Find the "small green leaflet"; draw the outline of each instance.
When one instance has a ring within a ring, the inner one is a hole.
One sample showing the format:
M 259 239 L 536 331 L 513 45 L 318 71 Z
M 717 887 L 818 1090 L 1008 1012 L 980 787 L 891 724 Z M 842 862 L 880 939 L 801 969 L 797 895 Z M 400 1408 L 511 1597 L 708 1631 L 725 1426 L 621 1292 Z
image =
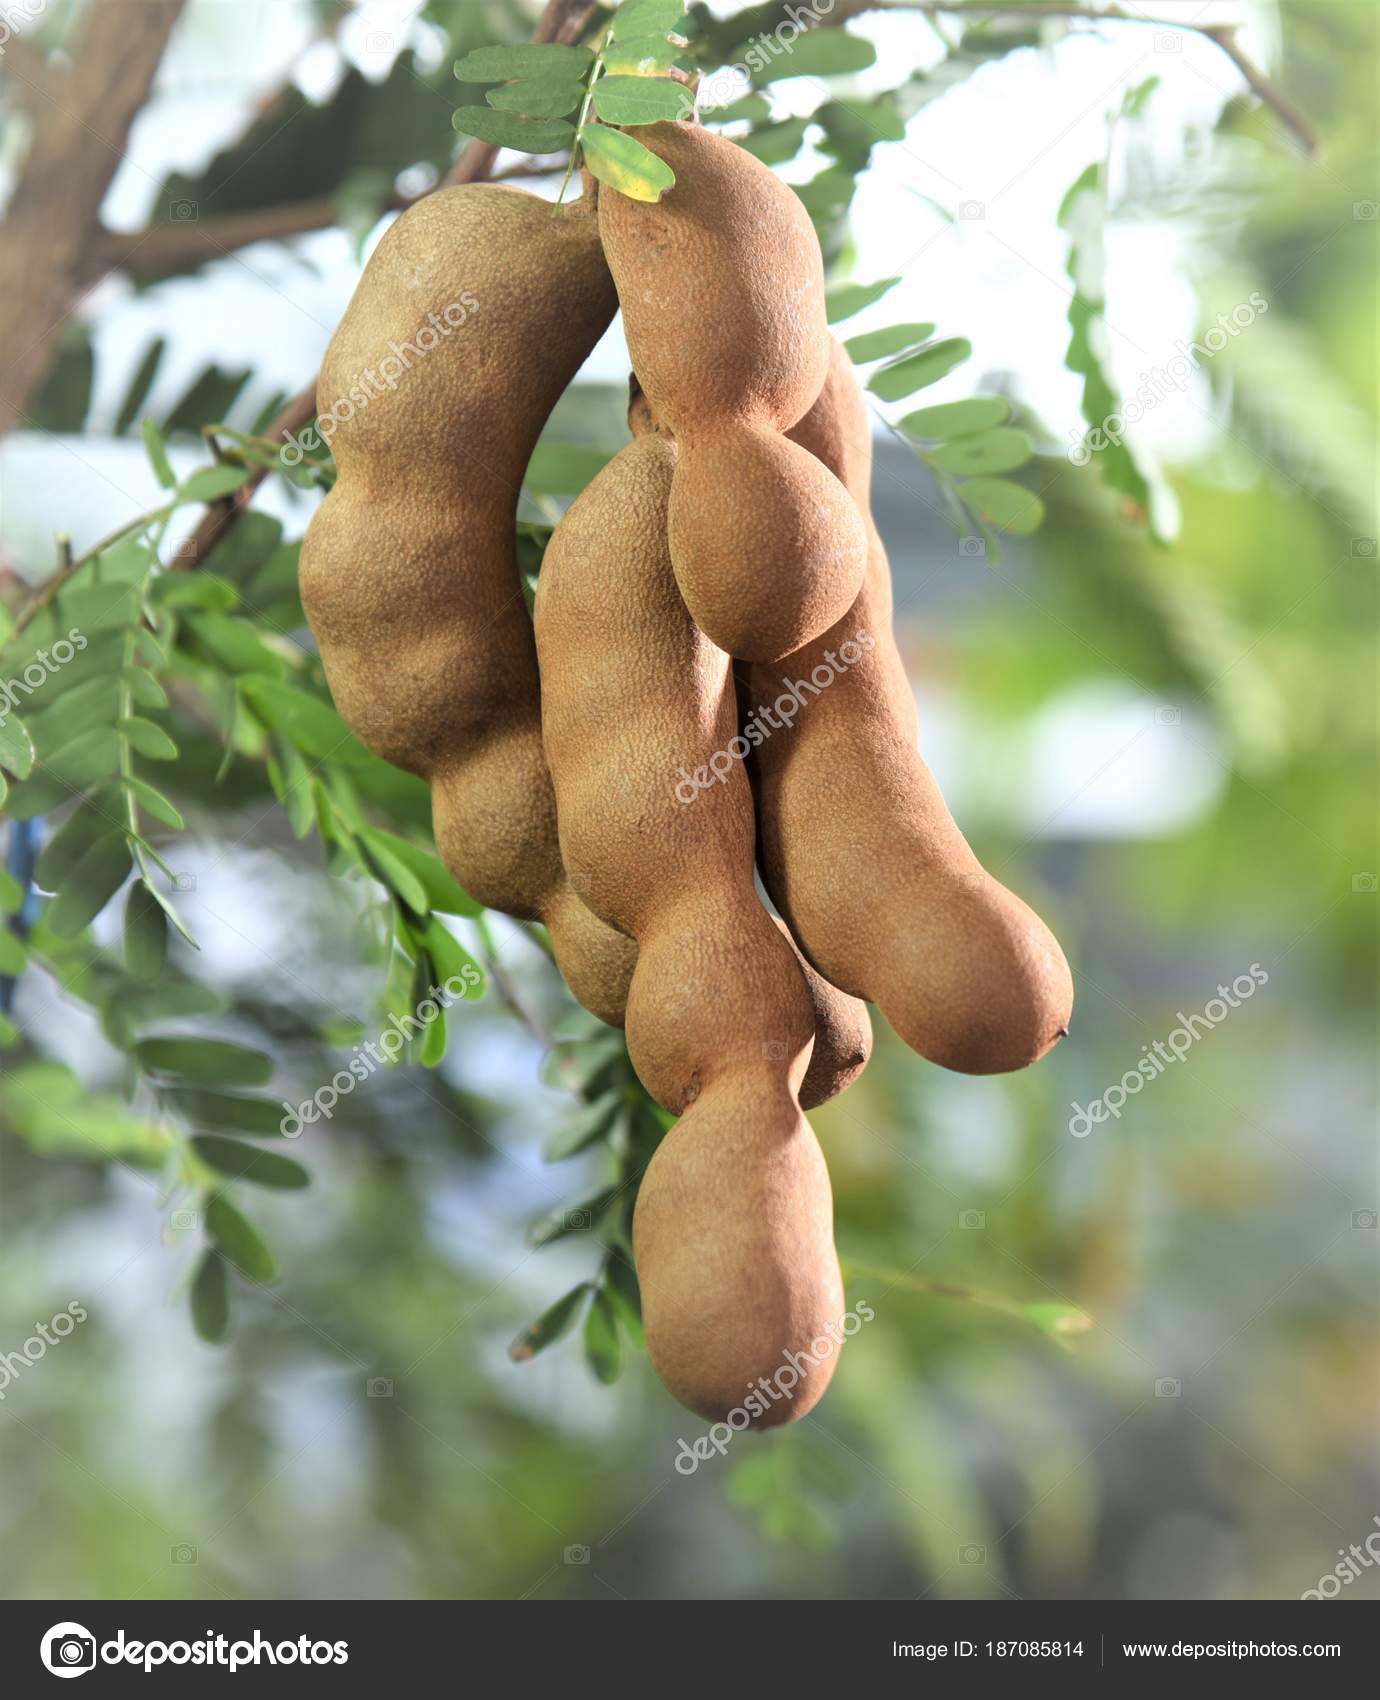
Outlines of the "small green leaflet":
M 273 1065 L 270 1057 L 261 1052 L 220 1040 L 173 1037 L 155 1037 L 144 1040 L 134 1047 L 134 1055 L 143 1067 L 154 1074 L 179 1076 L 207 1083 L 255 1086 L 265 1084 L 271 1076 Z
M 207 467 L 193 473 L 177 490 L 179 501 L 208 503 L 231 494 L 246 482 L 250 474 L 248 468 L 228 466 Z
M 34 759 L 33 744 L 28 732 L 20 719 L 11 712 L 0 715 L 0 765 L 21 780 L 26 779 L 32 770 Z
M 223 1342 L 229 1330 L 229 1297 L 225 1262 L 218 1252 L 209 1248 L 203 1255 L 191 1288 L 190 1305 L 194 1326 L 199 1337 L 209 1345 Z
M 898 429 L 911 440 L 945 440 L 991 429 L 1003 424 L 1010 415 L 1010 403 L 1002 396 L 983 396 L 956 402 L 939 404 L 910 413 L 899 421 Z
M 617 1380 L 623 1364 L 617 1314 L 608 1295 L 600 1288 L 595 1293 L 586 1318 L 584 1336 L 585 1356 L 600 1384 L 609 1385 Z
M 1068 269 L 1075 290 L 1068 314 L 1071 332 L 1065 365 L 1083 377 L 1082 414 L 1090 429 L 1083 446 L 1089 460 L 1096 459 L 1104 483 L 1128 498 L 1146 517 L 1151 536 L 1159 543 L 1172 543 L 1179 530 L 1178 504 L 1173 492 L 1150 457 L 1121 435 L 1118 442 L 1104 430 L 1112 415 L 1121 416 L 1125 404 L 1099 349 L 1105 339 L 1105 257 L 1106 187 L 1102 164 L 1094 162 L 1073 183 L 1059 208 L 1058 225 L 1071 234 Z
M 606 71 L 611 74 L 654 75 L 665 72 L 674 64 L 679 52 L 678 47 L 662 35 L 650 34 L 617 39 L 605 47 L 603 58 Z
M 172 489 L 176 483 L 176 478 L 171 466 L 162 434 L 156 423 L 149 417 L 142 422 L 141 430 L 145 447 L 159 484 L 166 489 Z
M 515 79 L 565 76 L 581 78 L 593 63 L 594 56 L 590 49 L 579 46 L 525 43 L 508 46 L 489 46 L 470 51 L 454 67 L 456 78 L 465 83 L 507 82 Z
M 783 163 L 794 158 L 805 138 L 807 120 L 799 117 L 777 123 L 758 126 L 738 140 L 738 145 L 765 164 L 771 165 Z
M 730 56 L 733 63 L 744 62 L 751 71 L 753 83 L 760 86 L 798 76 L 818 77 L 849 74 L 869 68 L 876 62 L 876 48 L 871 42 L 840 29 L 816 28 L 801 35 L 788 47 L 784 45 L 775 53 L 768 51 L 761 37 L 746 43 Z
M 898 325 L 859 335 L 847 340 L 844 347 L 855 364 L 864 364 L 902 354 L 918 347 L 931 337 L 935 329 L 934 324 L 913 323 Z
M 526 118 L 512 112 L 499 111 L 487 106 L 459 106 L 453 112 L 453 125 L 458 132 L 495 145 L 533 154 L 557 152 L 569 145 L 575 134 L 573 126 L 565 119 Z
M 301 1165 L 272 1151 L 218 1135 L 197 1135 L 191 1141 L 193 1151 L 208 1167 L 232 1179 L 284 1190 L 298 1190 L 310 1185 L 310 1178 Z
M 826 298 L 827 318 L 831 325 L 850 318 L 882 298 L 899 282 L 899 278 L 894 277 L 867 284 L 843 284 L 829 291 Z
M 124 945 L 126 967 L 134 978 L 145 981 L 155 980 L 162 971 L 166 959 L 167 939 L 167 917 L 156 895 L 144 880 L 139 880 L 131 888 L 125 910 Z
M 675 183 L 674 173 L 668 165 L 633 137 L 599 123 L 590 123 L 583 133 L 582 142 L 586 163 L 599 181 L 635 200 L 648 203 L 657 202 Z
M 684 15 L 686 9 L 680 0 L 624 0 L 613 18 L 613 29 L 617 36 L 626 38 L 648 34 L 662 35 L 674 32 L 681 33 L 681 26 L 688 21 Z
M 1033 441 L 1029 434 L 1017 428 L 1003 427 L 988 431 L 956 438 L 929 451 L 930 463 L 956 475 L 1009 472 L 1025 465 L 1033 454 Z
M 59 936 L 71 936 L 82 930 L 102 909 L 123 883 L 131 868 L 129 846 L 123 831 L 110 831 L 97 838 L 69 871 L 58 894 L 51 900 L 45 912 L 45 919 L 50 929 Z
M 279 1269 L 273 1253 L 258 1231 L 238 1209 L 222 1194 L 212 1194 L 206 1208 L 206 1228 L 219 1251 L 249 1279 L 257 1283 L 270 1283 L 277 1279 Z
M 594 86 L 593 103 L 598 116 L 607 124 L 636 126 L 663 121 L 685 121 L 694 110 L 694 95 L 685 85 L 673 80 L 633 75 L 609 75 L 599 80 Z M 589 138 L 586 130 L 585 141 L 587 147 Z
M 592 1288 L 590 1283 L 582 1282 L 554 1304 L 516 1338 L 509 1347 L 509 1358 L 515 1362 L 527 1361 L 556 1341 L 571 1328 L 581 1305 Z
M 505 84 L 489 90 L 486 95 L 488 105 L 497 110 L 518 113 L 531 118 L 565 118 L 579 106 L 584 96 L 584 87 L 580 82 L 565 79 L 557 81 L 529 80 Z
M 969 357 L 972 351 L 970 342 L 964 338 L 951 338 L 934 344 L 881 369 L 871 379 L 868 388 L 883 400 L 894 401 L 937 382 Z
M 1038 529 L 1044 517 L 1044 506 L 1037 496 L 1019 484 L 995 477 L 980 477 L 967 480 L 958 486 L 960 498 L 980 516 L 1001 529 L 1016 534 L 1029 534 Z

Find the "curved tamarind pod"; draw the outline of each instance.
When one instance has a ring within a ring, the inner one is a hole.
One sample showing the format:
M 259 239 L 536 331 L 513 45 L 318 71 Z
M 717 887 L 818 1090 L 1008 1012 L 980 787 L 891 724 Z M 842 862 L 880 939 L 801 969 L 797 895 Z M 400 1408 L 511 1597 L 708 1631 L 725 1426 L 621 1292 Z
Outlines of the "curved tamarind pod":
M 559 210 L 527 192 L 487 184 L 438 190 L 402 215 L 381 239 L 327 352 L 317 390 L 322 415 L 338 416 L 333 442 L 339 477 L 310 524 L 301 552 L 300 591 L 338 709 L 360 739 L 378 755 L 431 781 L 437 849 L 459 881 L 481 904 L 547 924 L 558 963 L 580 1003 L 619 1024 L 635 953 L 631 943 L 582 909 L 560 863 L 554 800 L 541 749 L 539 685 L 531 623 L 522 594 L 514 548 L 519 488 L 536 440 L 554 404 L 612 318 L 616 302 L 591 207 L 582 202 Z
M 683 802 L 677 797 L 677 773 L 733 741 L 737 715 L 728 657 L 698 630 L 679 597 L 667 547 L 666 512 L 678 451 L 667 438 L 648 432 L 620 452 L 567 511 L 548 548 L 535 602 L 545 747 L 557 797 L 563 855 L 591 909 L 638 940 L 638 958 L 626 1009 L 629 1052 L 647 1090 L 681 1119 L 662 1141 L 642 1181 L 632 1229 L 649 1353 L 662 1381 L 683 1404 L 714 1421 L 743 1406 L 756 1427 L 792 1420 L 814 1405 L 832 1374 L 842 1333 L 843 1293 L 832 1237 L 832 1200 L 825 1162 L 797 1100 L 814 1044 L 811 1002 L 793 951 L 756 896 L 753 874 L 754 828 L 748 779 L 737 762 L 725 780 Z
M 799 1093 L 801 1107 L 806 1110 L 818 1107 L 849 1088 L 869 1062 L 872 1046 L 871 1024 L 865 1001 L 837 989 L 814 969 L 799 950 L 783 918 L 773 917 L 792 949 L 807 985 L 814 1014 L 815 1040 L 810 1062 Z
M 735 144 L 693 125 L 665 122 L 638 128 L 638 139 L 673 167 L 677 183 L 656 205 L 609 193 L 600 197 L 600 231 L 618 290 L 634 368 L 659 419 L 673 431 L 681 451 L 668 510 L 671 556 L 684 601 L 705 634 L 731 655 L 767 661 L 792 652 L 831 625 L 853 602 L 865 568 L 866 534 L 856 507 L 822 462 L 782 435 L 814 403 L 825 377 L 828 350 L 822 257 L 813 227 L 797 195 L 756 158 Z
M 807 679 L 821 665 L 833 677 L 803 709 L 792 730 L 767 739 L 755 752 L 763 868 L 766 885 L 811 964 L 833 984 L 876 1003 L 909 1046 L 943 1066 L 973 1073 L 1012 1071 L 1039 1059 L 1067 1030 L 1073 995 L 1070 972 L 1058 944 L 1038 916 L 983 869 L 954 822 L 931 773 L 915 749 L 913 696 L 892 637 L 889 571 L 882 543 L 869 519 L 870 554 L 864 587 L 848 616 L 777 670 L 755 666 L 749 675 L 753 699 L 769 700 L 782 672 Z M 837 471 L 867 514 L 872 441 L 866 407 L 846 353 L 835 345 L 830 375 L 819 401 L 794 434 Z

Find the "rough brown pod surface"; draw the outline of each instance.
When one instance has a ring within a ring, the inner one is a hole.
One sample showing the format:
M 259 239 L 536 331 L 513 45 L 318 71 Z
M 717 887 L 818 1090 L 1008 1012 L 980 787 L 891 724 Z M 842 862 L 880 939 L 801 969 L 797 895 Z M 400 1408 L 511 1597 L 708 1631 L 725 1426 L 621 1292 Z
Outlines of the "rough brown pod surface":
M 658 418 L 672 430 L 681 449 L 668 512 L 671 553 L 683 598 L 703 631 L 730 654 L 765 662 L 793 651 L 828 627 L 850 606 L 861 582 L 867 549 L 862 519 L 831 471 L 784 435 L 816 400 L 826 373 L 828 343 L 821 253 L 810 219 L 793 191 L 743 148 L 690 124 L 663 123 L 638 129 L 637 137 L 676 171 L 676 185 L 655 205 L 608 193 L 600 198 L 600 231 L 618 290 L 635 371 Z
M 300 553 L 302 598 L 337 706 L 356 734 L 377 754 L 431 781 L 437 847 L 458 880 L 479 902 L 513 915 L 547 922 L 559 965 L 579 1001 L 607 1020 L 620 1022 L 634 954 L 629 942 L 589 913 L 569 885 L 560 861 L 553 794 L 542 756 L 536 649 L 518 575 L 513 532 L 519 491 L 535 442 L 554 404 L 612 318 L 616 302 L 591 209 L 584 201 L 560 210 L 525 192 L 491 184 L 439 190 L 402 215 L 382 237 L 327 352 L 318 386 L 318 406 L 343 416 L 333 440 L 339 480 L 314 517 Z
M 892 637 L 890 576 L 884 549 L 870 518 L 867 578 L 854 606 L 836 626 L 778 667 L 750 669 L 751 700 L 770 702 L 784 676 L 807 679 L 821 665 L 834 675 L 802 711 L 794 728 L 766 740 L 755 753 L 763 872 L 768 889 L 810 962 L 834 985 L 876 1003 L 909 1046 L 943 1066 L 978 1074 L 1024 1067 L 1044 1054 L 1067 1030 L 1073 995 L 1070 971 L 1056 940 L 1035 913 L 983 869 L 951 817 L 932 774 L 917 752 L 913 696 Z M 869 512 L 871 436 L 866 406 L 846 354 L 835 344 L 829 379 L 818 402 L 792 435 L 839 473 L 865 515 Z M 852 665 L 838 666 L 856 648 L 862 653 Z
M 663 1382 L 685 1405 L 714 1421 L 743 1406 L 761 1428 L 803 1415 L 820 1397 L 835 1367 L 843 1310 L 842 1287 L 832 1237 L 832 1196 L 822 1155 L 797 1098 L 811 1055 L 814 1025 L 810 996 L 792 949 L 757 897 L 753 882 L 754 830 L 749 785 L 741 770 L 685 804 L 676 797 L 677 772 L 731 743 L 738 727 L 729 658 L 698 630 L 678 595 L 667 543 L 666 514 L 678 456 L 675 444 L 650 431 L 625 448 L 580 496 L 555 531 L 541 575 L 536 610 L 546 754 L 557 792 L 563 854 L 592 909 L 639 942 L 627 1013 L 629 1053 L 647 1090 L 680 1119 L 658 1148 L 642 1182 L 633 1224 L 649 1353 Z M 746 1403 L 759 1377 L 780 1386 L 790 1353 L 807 1368 L 779 1398 L 757 1392 L 758 1414 Z

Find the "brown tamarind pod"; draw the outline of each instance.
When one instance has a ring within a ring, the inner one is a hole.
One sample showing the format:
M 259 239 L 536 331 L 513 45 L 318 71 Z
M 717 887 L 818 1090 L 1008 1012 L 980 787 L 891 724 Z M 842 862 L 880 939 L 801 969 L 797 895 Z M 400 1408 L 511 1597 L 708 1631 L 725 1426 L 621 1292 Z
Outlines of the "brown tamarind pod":
M 556 401 L 611 320 L 616 301 L 590 204 L 558 208 L 524 191 L 489 184 L 438 190 L 404 213 L 382 237 L 328 349 L 318 384 L 318 411 L 337 422 L 332 441 L 339 477 L 310 524 L 301 552 L 300 591 L 338 709 L 374 753 L 430 781 L 438 850 L 460 883 L 485 906 L 547 924 L 558 964 L 580 1003 L 607 1020 L 620 1023 L 635 952 L 630 942 L 584 909 L 560 862 L 554 797 L 542 754 L 537 656 L 514 553 L 519 488 L 538 436 Z
M 872 1046 L 872 1029 L 865 1002 L 838 989 L 815 970 L 799 950 L 784 919 L 773 917 L 792 950 L 807 985 L 814 1017 L 815 1042 L 799 1094 L 801 1107 L 807 1110 L 818 1107 L 842 1093 L 854 1082 L 869 1062 Z
M 753 667 L 749 675 L 751 701 L 769 702 L 785 677 L 817 685 L 793 726 L 764 740 L 755 751 L 762 864 L 766 886 L 809 962 L 834 985 L 876 1003 L 910 1047 L 946 1067 L 973 1073 L 1007 1072 L 1038 1060 L 1067 1030 L 1073 995 L 1069 967 L 1051 932 L 1025 904 L 984 870 L 954 822 L 930 771 L 916 751 L 914 698 L 892 636 L 890 576 L 884 548 L 869 515 L 871 436 L 866 406 L 846 353 L 835 344 L 829 378 L 819 400 L 792 435 L 837 472 L 868 519 L 870 547 L 866 579 L 854 606 L 837 625 L 777 667 Z
M 767 662 L 799 648 L 847 612 L 861 583 L 868 548 L 862 519 L 831 471 L 784 435 L 815 401 L 826 376 L 828 347 L 822 259 L 817 236 L 798 195 L 740 146 L 693 125 L 665 122 L 637 129 L 638 139 L 672 167 L 677 181 L 657 204 L 608 193 L 600 197 L 600 232 L 617 287 L 634 367 L 657 417 L 674 433 L 680 452 L 668 513 L 671 554 L 683 599 L 703 631 L 725 652 Z
M 833 1371 L 842 1334 L 843 1293 L 832 1237 L 832 1196 L 822 1154 L 798 1103 L 815 1036 L 811 1000 L 793 950 L 755 893 L 752 797 L 742 765 L 686 803 L 677 796 L 677 772 L 732 742 L 738 725 L 729 658 L 698 629 L 680 598 L 669 555 L 666 518 L 678 451 L 668 437 L 647 431 L 619 453 L 568 510 L 549 544 L 535 602 L 545 747 L 557 797 L 563 855 L 591 909 L 639 945 L 626 1021 L 630 1056 L 647 1090 L 680 1118 L 659 1146 L 642 1181 L 632 1228 L 649 1353 L 662 1382 L 689 1408 L 714 1421 L 742 1408 L 753 1427 L 800 1417 L 821 1395 Z

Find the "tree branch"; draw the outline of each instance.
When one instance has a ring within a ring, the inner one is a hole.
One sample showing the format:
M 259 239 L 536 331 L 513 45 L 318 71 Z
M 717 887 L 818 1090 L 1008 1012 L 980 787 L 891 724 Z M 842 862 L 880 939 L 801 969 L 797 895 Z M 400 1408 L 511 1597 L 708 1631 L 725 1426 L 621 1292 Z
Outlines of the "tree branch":
M 71 64 L 61 75 L 45 64 L 41 81 L 29 81 L 7 52 L 5 67 L 32 100 L 33 128 L 29 150 L 6 214 L 6 241 L 0 249 L 0 301 L 4 302 L 10 353 L 0 397 L 0 434 L 14 424 L 51 361 L 61 327 L 81 291 L 81 258 L 107 189 L 122 158 L 128 133 L 147 96 L 184 0 L 146 0 L 135 6 L 119 0 L 94 0 Z
M 1310 158 L 1320 159 L 1325 151 L 1322 141 L 1311 121 L 1241 49 L 1236 40 L 1237 26 L 1194 22 L 1187 19 L 1160 19 L 1129 12 L 1114 4 L 1103 9 L 1057 0 L 1012 0 L 1008 3 L 964 3 L 958 0 L 850 0 L 840 0 L 833 11 L 818 27 L 837 27 L 856 16 L 874 12 L 912 11 L 929 16 L 973 17 L 1058 18 L 1091 23 L 1133 23 L 1167 31 L 1189 31 L 1213 42 L 1233 63 L 1255 95 L 1278 117 L 1285 128 L 1298 140 Z

